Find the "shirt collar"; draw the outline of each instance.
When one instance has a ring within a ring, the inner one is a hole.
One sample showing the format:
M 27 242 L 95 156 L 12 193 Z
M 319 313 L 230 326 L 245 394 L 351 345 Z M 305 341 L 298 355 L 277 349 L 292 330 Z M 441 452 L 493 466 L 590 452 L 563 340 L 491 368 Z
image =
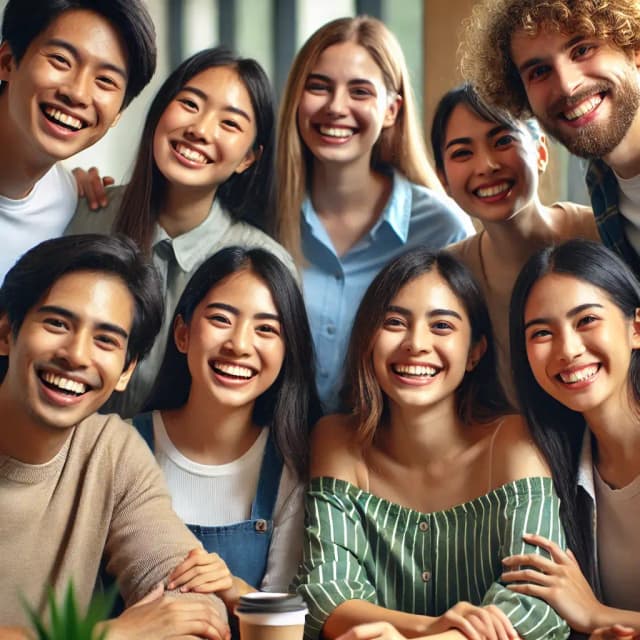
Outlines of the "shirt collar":
M 582 445 L 580 458 L 577 477 L 577 484 L 584 489 L 594 502 L 595 500 L 595 489 L 593 469 L 593 459 L 592 452 L 591 431 L 587 428 L 585 428 Z
M 209 254 L 212 246 L 218 243 L 219 239 L 225 234 L 233 222 L 230 216 L 215 199 L 208 215 L 199 225 L 187 232 L 172 239 L 160 225 L 156 223 L 152 243 L 154 251 L 163 242 L 171 246 L 179 266 L 184 272 L 191 272 L 200 261 Z

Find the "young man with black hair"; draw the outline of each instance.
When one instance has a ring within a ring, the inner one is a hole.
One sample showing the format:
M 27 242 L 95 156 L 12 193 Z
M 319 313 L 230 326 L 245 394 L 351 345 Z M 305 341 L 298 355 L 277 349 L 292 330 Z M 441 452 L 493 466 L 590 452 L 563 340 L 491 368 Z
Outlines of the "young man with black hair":
M 149 81 L 155 69 L 156 55 L 154 26 L 143 0 L 9 0 L 4 11 L 0 49 L 0 214 L 0 235 L 3 239 L 3 251 L 0 257 L 0 281 L 17 258 L 40 241 L 61 235 L 73 214 L 78 203 L 75 179 L 59 162 L 94 144 L 116 123 L 121 112 Z
M 115 389 L 124 389 L 138 360 L 148 352 L 160 326 L 163 305 L 157 275 L 131 241 L 117 237 L 87 235 L 52 239 L 27 252 L 8 273 L 0 292 L 0 478 L 0 638 L 28 638 L 24 601 L 40 613 L 46 611 L 47 587 L 51 584 L 58 599 L 72 580 L 82 609 L 87 607 L 102 563 L 117 581 L 127 605 L 137 604 L 107 623 L 110 640 L 185 638 L 199 637 L 222 640 L 229 636 L 223 604 L 214 596 L 162 594 L 160 583 L 199 543 L 173 511 L 160 469 L 137 432 L 115 415 L 105 416 L 94 413 Z

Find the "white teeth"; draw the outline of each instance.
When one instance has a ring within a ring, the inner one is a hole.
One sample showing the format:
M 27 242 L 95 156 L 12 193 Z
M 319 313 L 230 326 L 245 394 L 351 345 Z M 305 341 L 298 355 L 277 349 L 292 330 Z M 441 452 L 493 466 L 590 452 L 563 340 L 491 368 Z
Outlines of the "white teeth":
M 49 117 L 65 125 L 74 129 L 78 130 L 82 128 L 82 121 L 68 114 L 63 113 L 59 110 L 52 107 L 47 107 L 45 112 Z
M 214 362 L 214 368 L 225 374 L 233 376 L 247 379 L 251 378 L 254 374 L 253 370 L 243 366 L 220 362 Z
M 41 376 L 43 380 L 47 383 L 65 391 L 70 391 L 79 395 L 85 393 L 87 389 L 87 385 L 77 381 L 72 380 L 50 372 L 43 372 Z
M 565 118 L 570 121 L 575 120 L 593 111 L 602 101 L 601 96 L 595 95 L 581 103 L 573 109 L 564 112 Z
M 490 187 L 484 188 L 479 188 L 474 191 L 478 197 L 485 198 L 492 197 L 505 192 L 509 190 L 510 186 L 509 182 L 504 182 Z
M 191 161 L 197 162 L 203 164 L 207 164 L 208 160 L 204 155 L 188 146 L 178 143 L 175 148 L 178 153 L 187 159 Z
M 583 381 L 588 379 L 594 376 L 597 372 L 599 368 L 598 365 L 593 365 L 581 369 L 569 372 L 561 372 L 559 375 L 561 379 L 564 383 L 574 383 Z
M 429 366 L 421 365 L 410 365 L 394 364 L 393 369 L 396 373 L 409 375 L 412 376 L 428 376 L 432 377 L 436 375 L 437 371 L 435 368 Z
M 320 133 L 325 136 L 339 138 L 345 138 L 350 137 L 353 133 L 352 129 L 330 127 L 320 126 L 319 129 Z

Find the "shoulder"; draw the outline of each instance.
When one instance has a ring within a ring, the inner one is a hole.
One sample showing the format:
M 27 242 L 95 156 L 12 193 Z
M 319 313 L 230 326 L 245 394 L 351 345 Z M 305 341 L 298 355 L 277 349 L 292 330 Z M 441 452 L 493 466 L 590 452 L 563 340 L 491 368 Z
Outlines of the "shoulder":
M 562 219 L 559 225 L 561 240 L 570 239 L 575 237 L 594 240 L 598 241 L 600 238 L 593 211 L 590 207 L 571 202 L 557 202 L 551 205 L 551 207 L 555 214 L 559 215 Z
M 462 240 L 449 245 L 445 247 L 445 250 L 459 260 L 466 264 L 470 268 L 476 264 L 478 253 L 478 248 L 479 234 L 476 233 Z
M 550 477 L 550 470 L 541 453 L 535 444 L 523 418 L 518 415 L 507 415 L 496 425 L 496 431 L 493 436 L 491 463 L 492 467 L 491 472 L 492 483 L 495 487 L 527 477 Z
M 355 435 L 355 426 L 353 417 L 343 414 L 333 414 L 324 417 L 316 424 L 312 432 L 311 443 L 311 477 L 327 476 L 346 481 L 359 486 L 363 462 L 361 453 L 362 447 L 358 445 Z
M 107 206 L 96 211 L 89 209 L 86 198 L 80 198 L 74 215 L 65 231 L 65 235 L 75 235 L 83 233 L 102 233 L 106 234 L 110 233 L 116 216 L 119 211 L 126 185 L 119 185 L 107 188 L 107 194 L 108 202 Z

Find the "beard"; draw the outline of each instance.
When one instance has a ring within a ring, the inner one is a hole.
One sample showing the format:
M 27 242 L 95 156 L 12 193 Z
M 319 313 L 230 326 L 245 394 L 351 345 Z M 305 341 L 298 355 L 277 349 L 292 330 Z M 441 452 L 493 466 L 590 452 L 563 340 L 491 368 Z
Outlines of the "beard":
M 544 115 L 538 118 L 543 128 L 573 154 L 588 159 L 604 157 L 611 153 L 620 143 L 627 133 L 640 109 L 640 87 L 636 78 L 636 71 L 626 74 L 622 83 L 616 86 L 609 82 L 600 82 L 574 96 L 557 101 Z M 558 122 L 560 113 L 580 103 L 589 97 L 599 94 L 606 100 L 611 101 L 611 114 L 608 120 L 601 122 L 591 122 L 580 128 L 572 129 Z

